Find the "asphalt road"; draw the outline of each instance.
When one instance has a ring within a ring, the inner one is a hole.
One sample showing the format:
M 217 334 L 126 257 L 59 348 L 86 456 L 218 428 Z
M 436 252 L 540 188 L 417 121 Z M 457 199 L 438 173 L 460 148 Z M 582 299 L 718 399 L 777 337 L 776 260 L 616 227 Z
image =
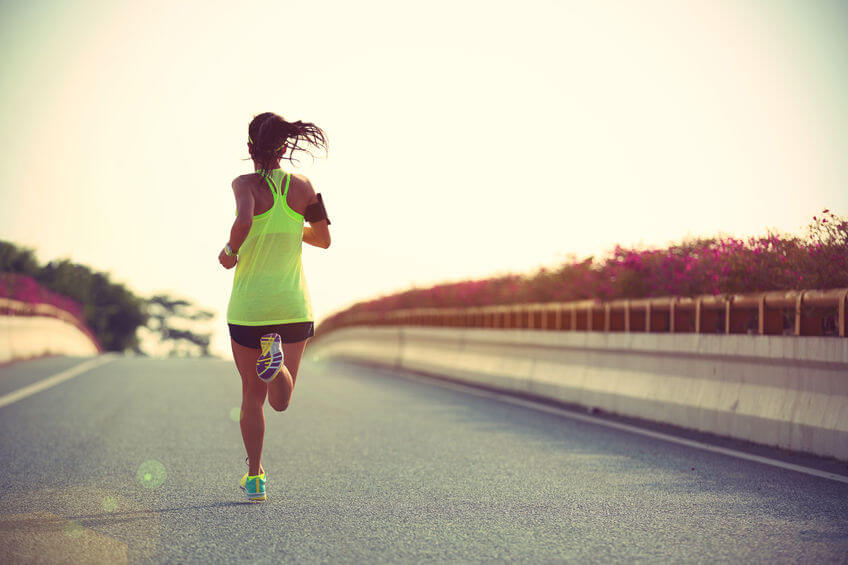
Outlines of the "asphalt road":
M 848 562 L 848 484 L 669 443 L 449 389 L 381 370 L 331 362 L 305 361 L 290 409 L 282 414 L 266 408 L 267 428 L 263 463 L 268 473 L 268 501 L 264 504 L 246 504 L 237 483 L 246 469 L 238 422 L 240 383 L 232 363 L 214 360 L 119 359 L 0 408 L 0 559 L 4 562 L 331 562 L 792 562 Z M 82 362 L 78 359 L 50 358 L 0 367 L 0 395 L 6 395 Z

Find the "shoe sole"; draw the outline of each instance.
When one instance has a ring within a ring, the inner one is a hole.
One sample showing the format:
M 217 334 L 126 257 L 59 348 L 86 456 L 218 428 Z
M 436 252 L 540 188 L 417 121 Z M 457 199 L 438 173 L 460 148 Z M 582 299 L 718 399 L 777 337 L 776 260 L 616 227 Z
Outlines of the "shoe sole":
M 283 364 L 283 355 L 281 347 L 281 339 L 278 333 L 263 335 L 260 341 L 261 349 L 261 353 L 256 362 L 257 374 L 258 378 L 264 382 L 269 383 L 273 381 L 281 371 Z

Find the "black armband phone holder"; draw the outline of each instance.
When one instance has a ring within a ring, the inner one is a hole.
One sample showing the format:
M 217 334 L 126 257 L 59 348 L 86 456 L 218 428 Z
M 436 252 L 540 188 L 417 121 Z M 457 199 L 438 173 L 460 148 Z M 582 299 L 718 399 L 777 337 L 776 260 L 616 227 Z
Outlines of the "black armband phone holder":
M 317 222 L 326 219 L 329 226 L 331 223 L 327 215 L 326 209 L 324 205 L 322 196 L 319 192 L 316 196 L 318 201 L 316 204 L 308 205 L 304 213 L 304 219 L 310 222 Z

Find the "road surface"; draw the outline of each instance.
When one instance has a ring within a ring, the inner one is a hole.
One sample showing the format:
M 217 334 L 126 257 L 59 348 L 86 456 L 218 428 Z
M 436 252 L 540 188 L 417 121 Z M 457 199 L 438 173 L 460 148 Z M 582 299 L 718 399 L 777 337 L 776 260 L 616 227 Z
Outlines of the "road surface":
M 241 384 L 231 362 L 215 360 L 157 360 L 120 357 L 0 407 L 0 478 L 0 551 L 7 561 L 252 562 L 481 562 L 504 561 L 797 562 L 848 561 L 848 484 L 675 444 L 439 386 L 426 379 L 337 362 L 310 360 L 308 350 L 290 408 L 282 414 L 266 408 L 267 426 L 263 463 L 268 473 L 268 501 L 264 504 L 246 504 L 237 483 L 246 469 L 238 422 Z M 0 367 L 0 397 L 6 397 L 85 361 L 71 358 L 48 358 Z

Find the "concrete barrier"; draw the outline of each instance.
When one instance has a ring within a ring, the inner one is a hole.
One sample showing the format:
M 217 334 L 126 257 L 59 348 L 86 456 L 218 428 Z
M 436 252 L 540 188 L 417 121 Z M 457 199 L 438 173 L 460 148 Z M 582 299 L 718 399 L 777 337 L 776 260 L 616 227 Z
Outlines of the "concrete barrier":
M 341 357 L 448 377 L 462 381 L 535 396 L 753 442 L 848 460 L 848 340 L 839 338 L 786 336 L 569 332 L 396 326 L 345 328 L 328 333 L 309 345 L 312 352 L 320 356 Z
M 0 363 L 52 354 L 58 355 L 89 356 L 98 354 L 98 348 L 91 338 L 73 324 L 53 317 L 39 316 L 0 316 Z

